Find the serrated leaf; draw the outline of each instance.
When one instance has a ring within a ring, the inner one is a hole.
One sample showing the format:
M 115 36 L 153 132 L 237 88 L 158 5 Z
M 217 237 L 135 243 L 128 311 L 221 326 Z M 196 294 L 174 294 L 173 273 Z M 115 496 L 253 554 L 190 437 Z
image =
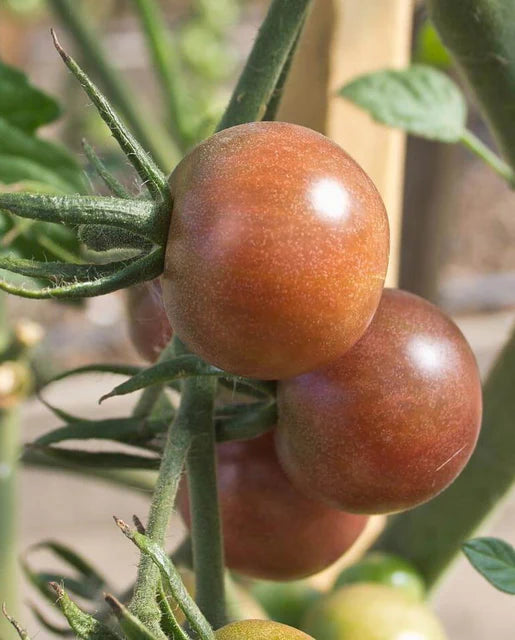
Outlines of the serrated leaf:
M 483 537 L 470 540 L 461 546 L 466 556 L 474 568 L 490 583 L 499 590 L 509 594 L 515 595 L 515 550 L 513 546 L 506 542 L 500 539 L 491 537 Z
M 411 134 L 443 142 L 458 142 L 464 132 L 467 110 L 463 94 L 454 82 L 443 73 L 431 67 L 423 65 L 414 65 L 405 70 L 384 70 L 360 76 L 340 89 L 339 94 L 364 109 L 378 122 L 402 129 Z
M 60 108 L 55 100 L 30 84 L 26 75 L 17 69 L 0 62 L 0 117 L 5 119 L 11 125 L 28 133 L 33 133 L 38 127 L 56 120 L 60 115 Z

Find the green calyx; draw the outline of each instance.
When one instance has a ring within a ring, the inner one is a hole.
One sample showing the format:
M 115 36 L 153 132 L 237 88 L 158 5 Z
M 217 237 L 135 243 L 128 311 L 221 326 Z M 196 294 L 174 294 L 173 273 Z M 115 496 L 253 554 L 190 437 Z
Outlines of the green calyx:
M 46 262 L 21 259 L 8 254 L 0 258 L 0 270 L 17 275 L 47 281 L 48 285 L 31 288 L 20 285 L 18 280 L 0 279 L 0 289 L 26 298 L 76 298 L 102 295 L 158 276 L 162 274 L 171 208 L 171 194 L 166 176 L 128 130 L 107 100 L 74 60 L 62 49 L 53 31 L 55 47 L 66 65 L 78 80 L 140 178 L 151 199 L 132 196 L 110 173 L 90 145 L 83 140 L 84 151 L 93 168 L 112 193 L 113 197 L 69 195 L 65 196 L 19 193 L 0 193 L 0 211 L 32 221 L 62 224 L 78 228 L 78 238 L 95 258 L 95 262 L 90 264 L 76 263 Z

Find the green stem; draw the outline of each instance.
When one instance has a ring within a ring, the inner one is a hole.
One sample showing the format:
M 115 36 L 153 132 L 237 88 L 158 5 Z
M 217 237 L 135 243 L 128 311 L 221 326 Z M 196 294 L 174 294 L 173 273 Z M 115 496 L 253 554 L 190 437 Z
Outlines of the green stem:
M 147 528 L 147 536 L 158 545 L 163 546 L 167 527 L 174 504 L 176 494 L 188 450 L 197 437 L 198 431 L 208 424 L 213 431 L 214 384 L 201 378 L 189 380 L 185 383 L 177 416 L 171 426 L 164 449 L 161 464 L 150 510 Z M 156 595 L 159 582 L 159 573 L 149 557 L 142 556 L 130 611 L 141 619 L 150 630 L 162 636 L 159 626 L 161 612 L 156 600 Z M 213 391 L 209 392 L 211 386 Z M 214 489 L 216 493 L 216 483 Z
M 140 142 L 148 149 L 157 160 L 163 169 L 168 169 L 176 163 L 180 156 L 169 137 L 160 127 L 156 118 L 146 117 L 137 100 L 115 68 L 111 64 L 107 55 L 100 43 L 100 39 L 89 22 L 84 12 L 80 12 L 79 3 L 75 0 L 47 0 L 53 10 L 70 32 L 81 51 L 82 57 L 90 70 L 99 77 L 106 92 L 122 112 L 127 122 Z
M 171 131 L 182 151 L 186 150 L 191 142 L 183 125 L 183 112 L 181 100 L 185 90 L 181 75 L 181 70 L 177 62 L 177 55 L 171 35 L 167 29 L 165 20 L 160 8 L 155 0 L 133 0 L 139 13 L 142 25 L 159 79 L 167 106 Z
M 484 386 L 484 408 L 482 429 L 476 449 L 465 470 L 447 490 L 425 505 L 395 517 L 380 539 L 377 546 L 383 550 L 400 554 L 412 561 L 422 574 L 430 587 L 434 587 L 460 551 L 461 544 L 472 536 L 512 487 L 515 480 L 515 431 L 512 426 L 515 413 L 515 395 L 512 390 L 515 377 L 515 331 L 498 358 Z
M 513 18 L 514 6 L 513 0 L 426 0 L 431 17 L 446 46 L 454 56 L 463 74 L 475 93 L 503 154 L 515 171 L 515 134 L 513 105 L 515 104 L 515 22 Z
M 19 420 L 18 411 L 14 410 L 0 410 L 0 603 L 5 602 L 10 613 L 16 616 L 18 603 L 17 568 L 17 530 L 16 521 L 17 517 L 16 500 L 16 471 L 18 463 L 19 453 L 18 439 L 19 435 Z M 0 636 L 10 637 L 12 630 L 8 621 L 0 614 Z
M 293 47 L 306 15 L 310 0 L 274 0 L 263 23 L 243 71 L 219 126 L 218 130 L 244 123 L 262 119 L 276 88 L 284 66 Z
M 506 163 L 479 139 L 474 133 L 467 129 L 466 129 L 463 134 L 460 141 L 463 145 L 482 160 L 500 176 L 507 181 L 510 185 L 515 186 L 515 176 L 514 172 L 508 164 Z
M 223 544 L 218 499 L 216 468 L 216 445 L 214 424 L 212 418 L 212 412 L 216 387 L 216 380 L 212 378 L 196 378 L 185 381 L 183 394 L 187 392 L 197 395 L 198 399 L 195 411 L 198 417 L 192 420 L 192 444 L 188 454 L 187 467 L 191 517 L 191 532 L 194 568 L 196 577 L 196 600 L 199 607 L 214 629 L 226 624 Z

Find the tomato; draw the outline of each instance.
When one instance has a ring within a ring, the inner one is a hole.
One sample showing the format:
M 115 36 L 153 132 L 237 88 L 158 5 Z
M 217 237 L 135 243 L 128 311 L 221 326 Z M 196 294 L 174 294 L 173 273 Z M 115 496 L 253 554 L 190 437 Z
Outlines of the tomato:
M 434 306 L 419 297 L 397 290 L 386 290 L 369 331 L 353 349 L 329 366 L 280 383 L 278 389 L 279 416 L 277 434 L 278 454 L 284 469 L 297 487 L 332 506 L 359 513 L 381 513 L 401 511 L 429 500 L 449 485 L 465 466 L 475 446 L 481 422 L 481 387 L 475 359 L 465 339 L 453 322 Z
M 239 125 L 216 134 L 191 151 L 175 169 L 169 181 L 174 201 L 162 282 L 165 305 L 172 326 L 182 340 L 207 361 L 235 374 L 264 379 L 278 379 L 296 375 L 332 361 L 352 346 L 367 328 L 379 303 L 388 261 L 389 228 L 381 197 L 366 174 L 341 148 L 317 132 L 287 123 L 263 122 Z
M 264 608 L 266 612 L 273 620 L 296 627 L 299 626 L 307 610 L 322 596 L 321 592 L 314 588 L 306 581 L 273 582 L 267 581 L 260 581 L 253 584 L 250 588 L 252 594 Z
M 150 362 L 155 362 L 161 351 L 169 341 L 173 333 L 164 308 L 159 280 L 151 281 L 132 286 L 127 291 L 127 301 L 128 323 L 130 337 L 140 356 Z
M 215 636 L 217 640 L 315 640 L 302 632 L 292 627 L 271 621 L 255 620 L 246 620 L 244 621 L 232 623 L 216 631 Z
M 439 621 L 425 604 L 415 602 L 396 589 L 385 585 L 370 583 L 363 583 L 342 588 L 317 603 L 307 615 L 302 628 L 318 640 L 446 640 L 446 635 Z
M 292 486 L 277 461 L 272 434 L 268 433 L 252 440 L 241 442 L 229 442 L 218 445 L 218 484 L 224 536 L 226 563 L 229 568 L 252 577 L 275 580 L 289 580 L 304 577 L 318 572 L 334 562 L 351 546 L 366 525 L 367 517 L 348 514 L 328 507 L 307 497 Z M 187 488 L 183 481 L 179 491 L 178 506 L 188 526 L 190 522 Z
M 357 563 L 343 570 L 336 580 L 334 587 L 336 589 L 352 583 L 373 582 L 388 585 L 399 589 L 408 597 L 416 601 L 422 601 L 425 596 L 425 586 L 423 580 L 413 566 L 401 557 L 391 554 L 375 552 L 368 555 Z

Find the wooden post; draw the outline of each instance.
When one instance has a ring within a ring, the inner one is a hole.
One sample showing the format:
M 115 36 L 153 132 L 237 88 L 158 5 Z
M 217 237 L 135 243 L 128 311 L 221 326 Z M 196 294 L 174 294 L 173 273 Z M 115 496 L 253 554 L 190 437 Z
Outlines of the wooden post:
M 336 95 L 337 89 L 357 75 L 387 67 L 404 67 L 409 64 L 413 10 L 413 0 L 316 0 L 296 55 L 279 114 L 279 119 L 295 122 L 321 131 L 337 142 L 357 160 L 372 178 L 381 193 L 389 214 L 391 230 L 391 257 L 387 283 L 396 286 L 398 278 L 405 144 L 405 135 L 401 132 L 374 123 L 367 114 Z

